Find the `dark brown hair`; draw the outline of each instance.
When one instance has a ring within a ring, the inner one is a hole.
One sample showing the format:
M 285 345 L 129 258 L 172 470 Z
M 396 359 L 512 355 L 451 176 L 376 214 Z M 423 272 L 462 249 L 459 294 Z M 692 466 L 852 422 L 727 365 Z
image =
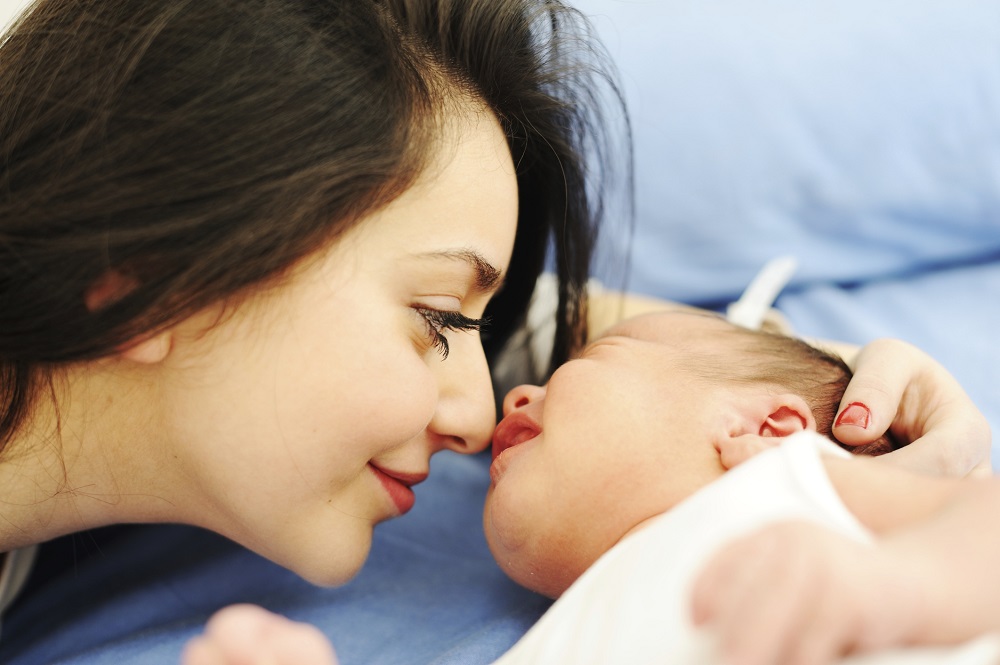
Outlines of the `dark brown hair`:
M 606 153 L 598 100 L 602 90 L 619 99 L 581 16 L 559 2 L 531 0 L 37 0 L 13 26 L 0 47 L 0 448 L 26 419 L 36 392 L 54 366 L 104 356 L 129 340 L 171 324 L 212 303 L 230 300 L 277 276 L 406 189 L 420 172 L 447 91 L 480 97 L 502 122 L 517 169 L 520 211 L 514 254 L 505 286 L 486 312 L 493 322 L 486 352 L 492 357 L 520 322 L 551 245 L 560 286 L 557 334 L 552 362 L 559 365 L 585 334 L 584 288 L 600 215 L 605 176 L 600 159 Z M 85 306 L 85 293 L 111 271 L 124 275 L 136 288 L 108 306 L 92 311 Z M 596 156 L 597 167 L 586 167 L 583 155 Z

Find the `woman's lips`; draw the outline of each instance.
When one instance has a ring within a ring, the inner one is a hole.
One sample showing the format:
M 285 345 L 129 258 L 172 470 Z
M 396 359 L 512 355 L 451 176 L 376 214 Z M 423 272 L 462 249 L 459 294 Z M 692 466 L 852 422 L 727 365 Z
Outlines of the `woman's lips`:
M 399 515 L 407 513 L 415 505 L 415 496 L 410 486 L 420 483 L 427 477 L 427 473 L 407 473 L 383 469 L 372 463 L 368 464 L 396 507 Z

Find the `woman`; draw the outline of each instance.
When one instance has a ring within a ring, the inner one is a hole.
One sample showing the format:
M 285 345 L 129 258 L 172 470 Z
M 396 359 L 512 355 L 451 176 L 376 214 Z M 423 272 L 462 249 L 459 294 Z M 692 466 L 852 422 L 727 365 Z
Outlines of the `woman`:
M 3 46 L 3 215 L 2 429 L 5 500 L 17 504 L 53 497 L 38 514 L 10 515 L 0 550 L 17 548 L 66 532 L 118 521 L 184 521 L 222 532 L 319 583 L 343 583 L 362 565 L 373 524 L 406 510 L 431 453 L 447 447 L 470 453 L 487 445 L 494 409 L 484 353 L 475 331 L 489 317 L 495 348 L 516 324 L 542 265 L 547 238 L 558 232 L 561 291 L 557 360 L 583 335 L 581 292 L 595 224 L 592 208 L 583 183 L 576 143 L 588 122 L 566 86 L 548 80 L 564 55 L 532 48 L 531 3 L 478 3 L 439 14 L 434 3 L 111 2 L 43 2 L 28 11 Z M 503 47 L 482 53 L 478 37 L 484 31 L 502 38 Z M 394 500 L 374 508 L 358 497 L 382 490 Z M 364 414 L 372 428 L 342 427 Z M 281 516 L 312 515 L 296 527 Z M 307 520 L 332 521 L 315 532 Z M 312 455 L 324 450 L 330 469 Z M 261 501 L 246 503 L 248 486 Z M 329 533 L 322 543 L 305 533 Z M 502 282 L 505 290 L 485 309 Z

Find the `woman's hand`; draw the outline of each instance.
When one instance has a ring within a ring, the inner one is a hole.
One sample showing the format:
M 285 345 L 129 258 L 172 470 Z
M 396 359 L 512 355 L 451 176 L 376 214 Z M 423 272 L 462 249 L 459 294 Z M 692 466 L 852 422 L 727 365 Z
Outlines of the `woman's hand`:
M 726 546 L 714 555 L 697 579 L 692 592 L 692 616 L 696 625 L 709 625 L 718 632 L 725 662 L 743 665 L 766 665 L 770 663 L 794 663 L 821 665 L 838 660 L 843 655 L 913 642 L 914 627 L 920 624 L 920 580 L 909 573 L 906 563 L 874 546 L 856 542 L 805 521 L 773 524 Z
M 888 430 L 899 442 L 910 444 L 881 458 L 917 472 L 959 476 L 971 474 L 990 475 L 992 471 L 990 460 L 991 435 L 988 423 L 955 379 L 938 363 L 917 348 L 900 340 L 882 339 L 868 344 L 849 362 L 856 373 L 844 395 L 833 430 L 835 437 L 847 445 L 859 445 L 872 442 Z
M 206 624 L 204 634 L 189 641 L 182 656 L 181 665 L 337 665 L 337 659 L 331 644 L 318 629 L 308 624 L 295 622 L 252 605 L 233 605 L 217 612 Z

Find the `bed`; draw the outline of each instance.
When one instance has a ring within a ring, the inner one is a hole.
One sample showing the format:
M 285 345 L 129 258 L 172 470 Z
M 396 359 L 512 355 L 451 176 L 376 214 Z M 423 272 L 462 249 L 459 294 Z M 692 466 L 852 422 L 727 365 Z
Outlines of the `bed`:
M 1000 347 L 991 341 L 1000 327 L 1000 5 L 986 0 L 826 0 L 808 3 L 792 0 L 575 0 L 593 20 L 619 66 L 634 125 L 638 177 L 635 233 L 604 237 L 599 275 L 607 285 L 717 309 L 734 300 L 763 264 L 778 256 L 795 256 L 800 266 L 776 304 L 799 334 L 863 343 L 879 336 L 901 337 L 926 349 L 953 372 L 998 432 L 1000 425 Z M 222 604 L 248 601 L 317 625 L 333 639 L 343 664 L 489 663 L 516 641 L 547 607 L 549 602 L 508 582 L 492 562 L 478 524 L 489 459 L 442 454 L 433 460 L 431 480 L 419 487 L 413 513 L 377 529 L 371 558 L 354 582 L 340 589 L 319 589 L 212 533 L 174 525 L 116 527 L 64 538 L 43 547 L 28 589 L 4 621 L 0 662 L 11 664 L 176 663 L 183 645 Z

